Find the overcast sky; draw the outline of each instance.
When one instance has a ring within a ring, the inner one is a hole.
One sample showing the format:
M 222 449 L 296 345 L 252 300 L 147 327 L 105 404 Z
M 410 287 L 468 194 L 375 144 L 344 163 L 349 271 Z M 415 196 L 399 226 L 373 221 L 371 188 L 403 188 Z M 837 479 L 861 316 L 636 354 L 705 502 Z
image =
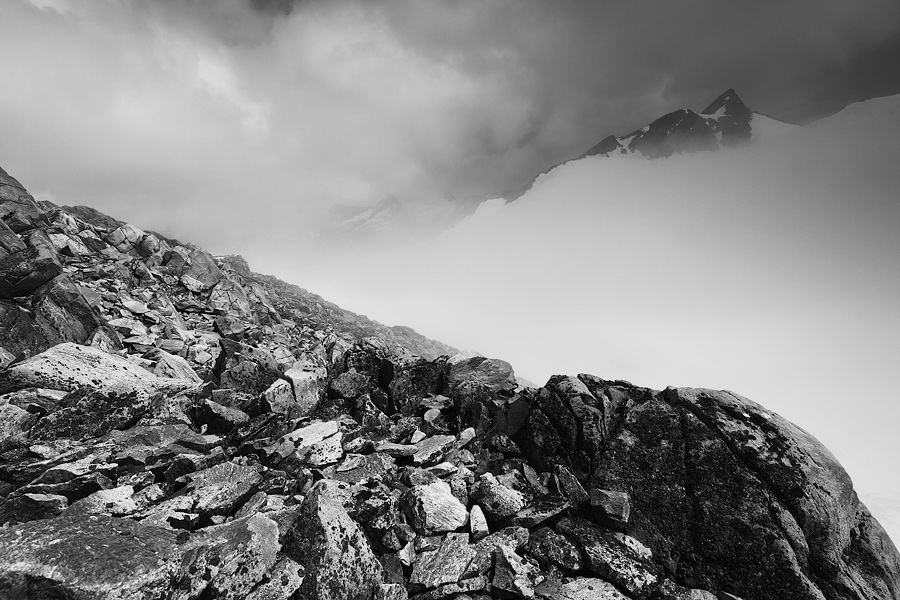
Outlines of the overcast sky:
M 409 200 L 488 193 L 517 187 L 533 173 L 580 153 L 610 133 L 622 134 L 678 107 L 700 109 L 730 86 L 755 110 L 789 121 L 808 121 L 863 97 L 900 92 L 900 3 L 890 0 L 625 2 L 496 0 L 479 2 L 227 0 L 4 0 L 0 20 L 0 163 L 34 192 L 67 204 L 87 203 L 127 220 L 177 236 L 188 237 L 217 252 L 258 253 L 263 236 L 270 250 L 300 243 L 329 203 L 370 204 L 390 194 Z M 198 233 L 197 222 L 212 225 Z

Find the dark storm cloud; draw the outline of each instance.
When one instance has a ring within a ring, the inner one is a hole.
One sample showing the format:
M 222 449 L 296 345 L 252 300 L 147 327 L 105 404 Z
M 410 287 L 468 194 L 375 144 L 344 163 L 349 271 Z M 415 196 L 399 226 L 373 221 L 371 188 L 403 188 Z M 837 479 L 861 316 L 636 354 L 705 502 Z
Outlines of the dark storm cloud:
M 895 0 L 763 2 L 619 2 L 495 0 L 480 2 L 273 0 L 163 0 L 157 1 L 11 0 L 0 20 L 0 161 L 28 184 L 63 201 L 98 204 L 128 219 L 163 228 L 203 217 L 229 232 L 233 243 L 252 243 L 261 230 L 267 239 L 292 240 L 312 222 L 309 208 L 336 202 L 367 203 L 392 194 L 405 199 L 499 192 L 518 185 L 536 171 L 580 153 L 607 134 L 622 134 L 665 112 L 681 107 L 702 108 L 725 88 L 734 87 L 754 110 L 800 122 L 837 109 L 865 94 L 900 92 L 900 74 L 893 63 L 900 29 L 900 5 Z M 255 210 L 246 215 L 249 197 Z
M 517 73 L 516 83 L 531 98 L 535 112 L 521 130 L 531 146 L 504 149 L 520 153 L 518 164 L 528 164 L 523 173 L 534 172 L 535 162 L 563 160 L 586 148 L 605 135 L 625 133 L 663 112 L 682 107 L 700 109 L 725 89 L 733 86 L 754 109 L 793 122 L 806 122 L 871 95 L 900 92 L 900 70 L 896 69 L 897 41 L 900 30 L 900 5 L 895 2 L 850 3 L 829 1 L 735 3 L 731 2 L 532 2 L 446 3 L 436 7 L 411 0 L 382 3 L 399 39 L 434 59 L 450 61 L 475 74 L 502 68 Z

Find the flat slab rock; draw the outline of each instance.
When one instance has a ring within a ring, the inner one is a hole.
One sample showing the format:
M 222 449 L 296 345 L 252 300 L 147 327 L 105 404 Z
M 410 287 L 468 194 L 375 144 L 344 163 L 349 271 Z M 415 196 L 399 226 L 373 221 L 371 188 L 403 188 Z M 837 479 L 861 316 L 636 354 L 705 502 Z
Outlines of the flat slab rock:
M 195 381 L 158 377 L 121 356 L 104 352 L 96 348 L 70 343 L 62 343 L 13 366 L 0 376 L 0 394 L 30 387 L 69 391 L 81 388 L 86 388 L 105 393 L 150 395 L 159 392 L 178 393 L 196 385 Z
M 613 585 L 601 579 L 595 578 L 578 578 L 565 582 L 553 579 L 549 579 L 537 586 L 536 590 L 536 597 L 543 600 L 630 600 Z
M 184 477 L 189 481 L 187 494 L 195 500 L 193 511 L 206 514 L 230 515 L 256 492 L 262 477 L 256 468 L 225 462 L 204 470 L 189 474 Z
M 0 530 L 0 597 L 27 600 L 43 598 L 81 598 L 93 600 L 119 600 L 143 598 L 163 598 L 181 570 L 182 553 L 176 532 L 142 524 L 126 519 L 75 516 L 31 522 Z

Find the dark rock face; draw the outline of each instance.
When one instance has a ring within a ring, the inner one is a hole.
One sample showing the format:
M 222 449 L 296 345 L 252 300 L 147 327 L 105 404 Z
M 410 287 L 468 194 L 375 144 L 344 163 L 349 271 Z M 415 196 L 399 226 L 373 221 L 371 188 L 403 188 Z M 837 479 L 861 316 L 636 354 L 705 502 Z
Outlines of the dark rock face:
M 0 303 L 0 599 L 86 598 L 210 600 L 510 598 L 648 600 L 900 600 L 900 558 L 895 547 L 857 498 L 846 472 L 811 435 L 750 401 L 727 392 L 681 388 L 656 391 L 589 375 L 555 376 L 539 389 L 518 389 L 512 367 L 502 360 L 458 354 L 405 328 L 385 328 L 277 280 L 253 273 L 240 257 L 217 257 L 82 208 L 70 212 L 33 201 L 19 184 L 0 171 L 0 262 L 6 282 L 26 281 Z M 682 110 L 649 127 L 641 139 L 661 152 L 679 135 L 690 138 L 740 141 L 743 104 L 727 93 L 700 116 Z M 24 278 L 15 273 L 31 248 L 40 250 L 53 266 Z
M 691 110 L 683 109 L 672 112 L 660 117 L 644 127 L 622 136 L 609 135 L 582 154 L 570 160 L 577 160 L 592 156 L 636 156 L 652 159 L 664 158 L 677 154 L 716 150 L 722 147 L 735 147 L 747 142 L 752 138 L 752 118 L 754 113 L 744 104 L 733 89 L 729 89 L 718 97 L 699 114 Z M 537 179 L 560 165 L 555 165 L 540 173 L 519 189 L 502 194 L 507 201 L 514 201 L 530 190 Z
M 630 135 L 631 140 L 630 149 L 639 152 L 649 158 L 658 158 L 667 157 L 677 152 L 685 152 L 708 151 L 718 148 L 714 130 L 703 117 L 689 110 L 680 110 L 668 114 L 656 120 L 646 128 Z
M 721 95 L 702 111 L 701 115 L 716 115 L 715 119 L 709 121 L 716 132 L 721 134 L 721 143 L 725 146 L 734 146 L 750 140 L 752 136 L 752 111 L 742 102 L 733 89 L 729 89 Z

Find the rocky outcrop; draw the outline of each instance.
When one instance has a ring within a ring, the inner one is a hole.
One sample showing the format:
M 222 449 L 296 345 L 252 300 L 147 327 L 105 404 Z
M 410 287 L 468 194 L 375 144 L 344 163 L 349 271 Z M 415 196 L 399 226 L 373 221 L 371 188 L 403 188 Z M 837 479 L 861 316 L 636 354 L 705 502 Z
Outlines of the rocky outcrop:
M 857 499 L 848 476 L 828 451 L 808 433 L 745 398 L 726 392 L 682 388 L 657 391 L 587 375 L 552 377 L 542 388 L 518 388 L 511 365 L 501 360 L 453 352 L 402 328 L 384 328 L 277 280 L 254 274 L 240 257 L 212 257 L 201 250 L 80 208 L 70 212 L 31 200 L 19 184 L 0 171 L 0 251 L 8 258 L 39 246 L 61 266 L 35 287 L 30 283 L 0 301 L 0 399 L 0 598 L 343 599 L 535 598 L 539 599 L 738 600 L 900 600 L 900 556 L 877 522 Z M 727 97 L 713 112 L 724 120 L 737 105 Z

